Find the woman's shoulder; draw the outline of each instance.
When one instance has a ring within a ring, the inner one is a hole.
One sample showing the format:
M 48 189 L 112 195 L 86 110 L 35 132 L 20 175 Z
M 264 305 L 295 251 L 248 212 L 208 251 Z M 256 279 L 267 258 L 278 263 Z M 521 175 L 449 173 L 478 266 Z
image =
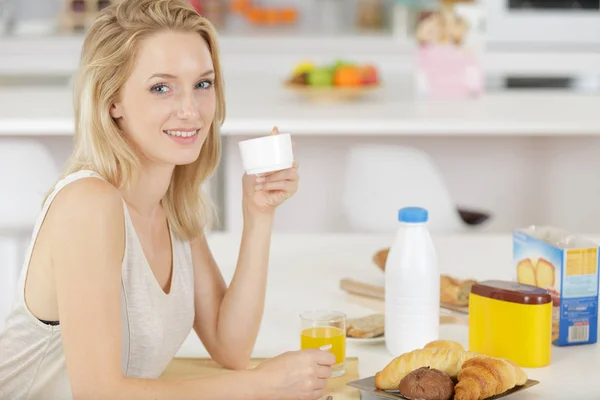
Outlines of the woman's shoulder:
M 114 233 L 122 228 L 124 217 L 123 211 L 124 207 L 122 198 L 117 188 L 105 180 L 86 175 L 59 188 L 51 202 L 46 219 L 53 228 L 53 232 L 85 232 L 87 236 L 91 236 Z
M 80 178 L 61 187 L 52 202 L 51 208 L 58 209 L 65 209 L 70 212 L 76 212 L 80 211 L 87 212 L 93 211 L 100 214 L 111 214 L 118 210 L 121 214 L 123 209 L 122 198 L 117 188 L 107 181 L 93 176 L 89 176 Z

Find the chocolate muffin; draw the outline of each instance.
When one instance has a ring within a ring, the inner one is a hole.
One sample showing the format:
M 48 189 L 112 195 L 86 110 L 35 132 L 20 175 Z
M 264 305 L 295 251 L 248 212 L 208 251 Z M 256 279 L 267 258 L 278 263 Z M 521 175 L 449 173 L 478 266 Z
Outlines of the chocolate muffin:
M 398 388 L 401 395 L 408 399 L 415 400 L 449 400 L 453 398 L 454 392 L 454 383 L 449 375 L 442 371 L 435 369 L 431 369 L 428 367 L 422 367 L 407 374 L 401 381 Z

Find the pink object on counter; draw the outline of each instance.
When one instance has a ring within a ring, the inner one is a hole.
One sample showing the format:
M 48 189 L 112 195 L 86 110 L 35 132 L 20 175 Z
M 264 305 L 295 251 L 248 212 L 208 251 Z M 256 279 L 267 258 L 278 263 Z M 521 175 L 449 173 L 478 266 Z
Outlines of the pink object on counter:
M 420 90 L 426 97 L 440 99 L 473 97 L 483 93 L 483 76 L 481 67 L 473 55 L 463 48 L 452 45 L 428 45 L 420 47 L 417 53 L 417 61 Z

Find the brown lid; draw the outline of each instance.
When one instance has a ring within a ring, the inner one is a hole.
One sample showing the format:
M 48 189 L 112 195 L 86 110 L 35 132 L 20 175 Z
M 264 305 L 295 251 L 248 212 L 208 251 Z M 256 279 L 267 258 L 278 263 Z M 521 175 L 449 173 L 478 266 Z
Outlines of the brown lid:
M 510 302 L 522 304 L 545 304 L 551 302 L 552 298 L 550 292 L 543 288 L 511 281 L 490 280 L 477 283 L 472 286 L 471 293 L 485 297 Z

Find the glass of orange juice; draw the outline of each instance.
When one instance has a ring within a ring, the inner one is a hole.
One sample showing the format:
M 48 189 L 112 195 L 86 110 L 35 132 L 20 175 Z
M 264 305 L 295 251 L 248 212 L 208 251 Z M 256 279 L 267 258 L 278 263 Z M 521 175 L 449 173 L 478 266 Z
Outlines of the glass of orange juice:
M 300 343 L 301 349 L 309 349 L 320 348 L 324 346 L 331 345 L 330 352 L 334 354 L 336 358 L 336 363 L 332 368 L 333 372 L 332 376 L 337 377 L 345 374 L 346 342 L 346 315 L 338 311 L 306 311 L 300 314 L 301 322 L 301 336 Z

